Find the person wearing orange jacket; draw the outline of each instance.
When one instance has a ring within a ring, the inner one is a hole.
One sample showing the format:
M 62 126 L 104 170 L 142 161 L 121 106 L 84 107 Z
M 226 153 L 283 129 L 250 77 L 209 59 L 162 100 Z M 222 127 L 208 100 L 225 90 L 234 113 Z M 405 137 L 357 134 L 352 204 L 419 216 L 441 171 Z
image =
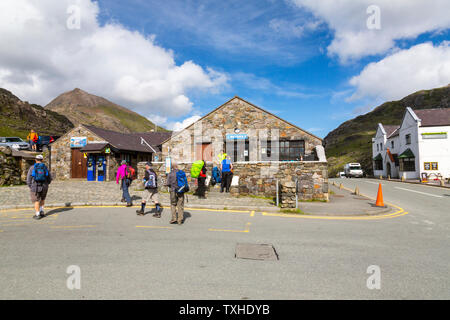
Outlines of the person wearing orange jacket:
M 37 133 L 32 129 L 29 134 L 28 133 L 27 140 L 28 140 L 33 151 L 36 151 L 37 144 L 39 137 Z

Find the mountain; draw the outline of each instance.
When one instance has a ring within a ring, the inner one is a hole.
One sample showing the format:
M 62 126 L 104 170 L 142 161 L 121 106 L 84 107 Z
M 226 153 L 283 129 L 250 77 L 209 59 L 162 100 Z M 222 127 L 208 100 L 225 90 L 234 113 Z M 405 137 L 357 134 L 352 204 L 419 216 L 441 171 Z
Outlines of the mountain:
M 140 132 L 147 132 L 155 129 L 155 125 L 146 118 L 126 108 L 116 104 L 104 98 L 90 94 L 78 88 L 74 90 L 61 94 L 49 103 L 45 108 L 66 116 L 76 125 L 82 123 L 106 129 L 125 133 Z M 168 131 L 161 127 L 157 127 L 157 131 Z
M 40 135 L 61 135 L 75 126 L 73 124 L 68 118 L 53 111 L 45 109 L 41 106 L 22 101 L 8 90 L 0 88 L 0 136 L 18 136 L 25 139 L 32 128 Z
M 325 148 L 329 164 L 329 177 L 335 176 L 339 171 L 343 171 L 344 164 L 350 162 L 360 162 L 365 172 L 372 173 L 372 160 L 371 139 L 375 134 L 378 123 L 389 125 L 400 125 L 406 108 L 408 106 L 413 109 L 450 108 L 450 84 L 444 87 L 427 90 L 422 90 L 409 95 L 400 100 L 387 102 L 377 107 L 373 111 L 345 122 L 331 132 L 324 138 Z

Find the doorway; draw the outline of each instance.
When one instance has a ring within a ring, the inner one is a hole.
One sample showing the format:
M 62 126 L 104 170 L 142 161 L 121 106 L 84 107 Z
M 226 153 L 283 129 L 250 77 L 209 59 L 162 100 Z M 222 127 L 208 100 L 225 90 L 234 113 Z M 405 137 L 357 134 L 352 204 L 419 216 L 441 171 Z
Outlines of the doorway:
M 195 160 L 203 160 L 206 162 L 211 162 L 212 160 L 212 144 L 210 143 L 199 143 L 196 145 L 195 156 Z
M 85 158 L 83 153 L 78 149 L 71 149 L 71 178 L 82 178 L 86 179 L 87 177 L 87 158 Z

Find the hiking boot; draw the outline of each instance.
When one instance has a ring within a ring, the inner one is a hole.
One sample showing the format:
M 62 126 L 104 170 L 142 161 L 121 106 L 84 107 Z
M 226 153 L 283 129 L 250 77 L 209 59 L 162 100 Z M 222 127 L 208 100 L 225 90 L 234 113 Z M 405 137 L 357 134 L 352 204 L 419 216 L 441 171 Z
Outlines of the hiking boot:
M 125 199 L 123 198 L 122 197 L 121 202 L 125 202 Z
M 176 220 L 172 220 L 168 223 L 173 224 L 177 223 L 177 221 Z
M 158 212 L 154 214 L 153 213 L 153 217 L 157 218 L 161 218 L 161 214 Z
M 134 205 L 131 203 L 127 203 L 126 207 L 130 207 Z
M 177 221 L 178 225 L 180 225 L 184 223 L 183 219 L 182 221 L 178 221 L 178 223 Z
M 137 215 L 144 215 L 144 211 L 141 209 L 137 210 L 136 211 Z
M 38 220 L 39 220 L 43 217 L 40 215 L 35 215 L 34 214 L 33 219 Z

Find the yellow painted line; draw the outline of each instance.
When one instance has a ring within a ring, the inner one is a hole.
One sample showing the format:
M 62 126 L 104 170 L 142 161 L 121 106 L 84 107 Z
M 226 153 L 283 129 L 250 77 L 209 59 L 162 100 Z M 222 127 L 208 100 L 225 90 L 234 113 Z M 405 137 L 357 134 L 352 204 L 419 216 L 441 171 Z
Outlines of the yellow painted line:
M 184 208 L 185 211 L 193 210 L 194 211 L 202 211 L 223 212 L 231 212 L 248 213 L 251 211 L 247 210 L 243 210 L 223 209 L 218 209 L 196 208 Z M 87 206 L 83 206 L 55 207 L 49 207 L 49 209 L 54 210 L 54 209 L 71 208 L 75 209 L 76 208 L 126 208 L 126 206 L 124 205 L 111 205 L 97 206 L 93 206 L 85 205 Z M 12 209 L 0 210 L 1 213 L 23 211 L 32 209 L 31 206 L 30 208 Z M 161 208 L 170 209 L 170 207 L 168 206 L 164 206 Z M 134 206 L 131 207 L 140 207 L 136 205 Z
M 164 229 L 173 229 L 173 227 L 161 226 L 136 226 L 136 228 L 149 228 Z
M 250 222 L 246 224 L 246 229 L 244 230 L 240 230 L 224 229 L 217 229 L 211 228 L 207 230 L 209 231 L 226 232 L 245 233 L 249 233 L 250 232 L 249 227 L 251 224 Z
M 254 217 L 255 213 L 255 211 L 251 211 L 250 216 L 250 217 Z
M 93 225 L 80 225 L 78 226 L 51 226 L 51 228 L 59 228 L 63 229 L 68 228 L 66 229 L 73 228 L 92 228 L 97 226 Z

